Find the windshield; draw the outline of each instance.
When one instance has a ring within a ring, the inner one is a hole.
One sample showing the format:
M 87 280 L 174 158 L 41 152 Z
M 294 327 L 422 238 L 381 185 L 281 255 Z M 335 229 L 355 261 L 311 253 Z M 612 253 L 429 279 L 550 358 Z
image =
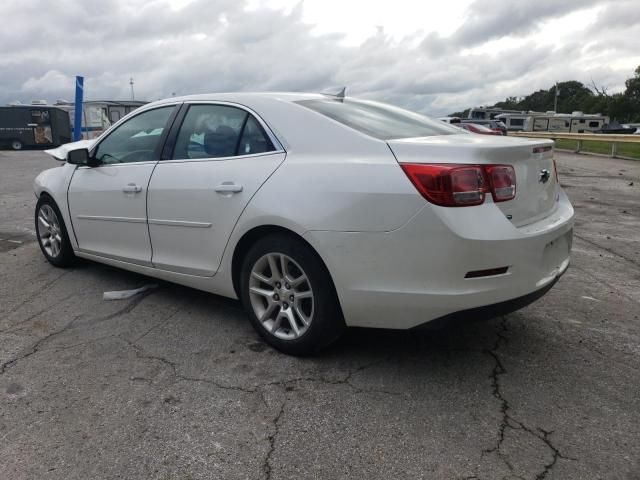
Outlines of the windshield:
M 460 130 L 438 120 L 413 112 L 389 105 L 375 102 L 361 100 L 328 98 L 326 99 L 302 100 L 297 103 L 324 115 L 361 132 L 376 138 L 385 140 L 442 135 L 460 134 Z

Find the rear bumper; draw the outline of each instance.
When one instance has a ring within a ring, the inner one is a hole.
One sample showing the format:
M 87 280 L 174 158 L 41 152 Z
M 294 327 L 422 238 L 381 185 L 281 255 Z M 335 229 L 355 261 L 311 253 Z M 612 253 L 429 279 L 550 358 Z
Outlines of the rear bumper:
M 402 227 L 391 232 L 306 232 L 305 237 L 324 259 L 334 280 L 347 326 L 406 329 L 475 309 L 482 308 L 489 312 L 494 305 L 518 305 L 521 298 L 537 298 L 546 292 L 568 267 L 572 239 L 573 209 L 565 194 L 561 192 L 555 209 L 549 216 L 533 224 L 518 228 L 509 221 L 496 205 L 488 203 L 475 207 L 456 209 L 427 205 Z M 493 269 L 508 266 L 505 274 L 475 278 L 464 278 L 468 272 Z
M 443 328 L 458 324 L 471 322 L 484 321 L 514 312 L 527 306 L 534 302 L 546 294 L 555 284 L 563 273 L 560 273 L 554 280 L 544 287 L 526 295 L 513 299 L 489 305 L 463 310 L 449 314 L 413 327 L 414 330 L 426 329 L 426 330 Z

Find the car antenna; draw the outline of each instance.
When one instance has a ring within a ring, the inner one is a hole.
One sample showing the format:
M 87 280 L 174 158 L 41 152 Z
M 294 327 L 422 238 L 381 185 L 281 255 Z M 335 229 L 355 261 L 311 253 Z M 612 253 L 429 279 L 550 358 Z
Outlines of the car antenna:
M 346 90 L 346 86 L 344 86 L 336 93 L 323 92 L 324 95 L 330 96 L 334 97 L 340 101 L 344 101 Z

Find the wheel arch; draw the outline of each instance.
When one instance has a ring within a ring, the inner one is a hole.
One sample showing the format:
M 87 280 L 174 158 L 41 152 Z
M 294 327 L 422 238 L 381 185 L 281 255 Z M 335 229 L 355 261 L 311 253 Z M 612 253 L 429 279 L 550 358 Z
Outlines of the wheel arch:
M 239 299 L 240 297 L 240 272 L 243 260 L 246 254 L 252 246 L 260 239 L 272 234 L 283 234 L 294 238 L 300 241 L 307 246 L 317 256 L 330 278 L 339 305 L 339 297 L 337 294 L 334 280 L 326 263 L 317 250 L 307 240 L 297 233 L 285 227 L 277 225 L 261 225 L 253 228 L 244 233 L 236 245 L 233 253 L 231 265 L 232 278 L 233 288 Z

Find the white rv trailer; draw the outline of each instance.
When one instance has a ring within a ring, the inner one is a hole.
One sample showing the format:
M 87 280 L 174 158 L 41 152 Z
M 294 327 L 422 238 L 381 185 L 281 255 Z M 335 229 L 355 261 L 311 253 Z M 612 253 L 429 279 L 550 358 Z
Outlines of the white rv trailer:
M 547 113 L 532 111 L 524 111 L 517 113 L 504 113 L 496 116 L 496 119 L 502 121 L 506 126 L 508 131 L 521 131 L 525 130 L 525 125 L 528 119 L 533 116 L 537 116 L 552 115 L 556 113 L 552 111 L 545 112 Z
M 147 103 L 143 101 L 111 101 L 89 100 L 83 103 L 82 134 L 82 139 L 93 139 L 98 137 L 114 123 L 127 114 L 132 111 Z M 72 132 L 74 127 L 74 104 L 70 102 L 59 101 L 56 106 L 68 110 L 70 117 Z
M 475 107 L 470 109 L 468 115 L 468 119 L 483 120 L 491 120 L 496 119 L 497 116 L 503 114 L 521 114 L 526 112 L 518 110 L 513 110 L 503 109 L 491 107 L 479 106 L 481 107 Z
M 546 113 L 534 112 L 529 112 L 518 114 L 502 114 L 495 117 L 504 122 L 508 130 L 513 131 L 547 131 L 552 132 L 575 133 L 595 132 L 602 129 L 603 125 L 609 123 L 609 117 L 598 114 L 586 114 L 577 111 L 570 114 L 557 113 L 551 111 Z
M 604 125 L 609 123 L 609 117 L 598 114 L 585 114 L 582 112 L 577 111 L 570 114 L 564 114 L 560 113 L 545 115 L 534 115 L 529 117 L 525 122 L 523 131 L 543 131 L 569 133 L 586 133 L 600 131 Z

